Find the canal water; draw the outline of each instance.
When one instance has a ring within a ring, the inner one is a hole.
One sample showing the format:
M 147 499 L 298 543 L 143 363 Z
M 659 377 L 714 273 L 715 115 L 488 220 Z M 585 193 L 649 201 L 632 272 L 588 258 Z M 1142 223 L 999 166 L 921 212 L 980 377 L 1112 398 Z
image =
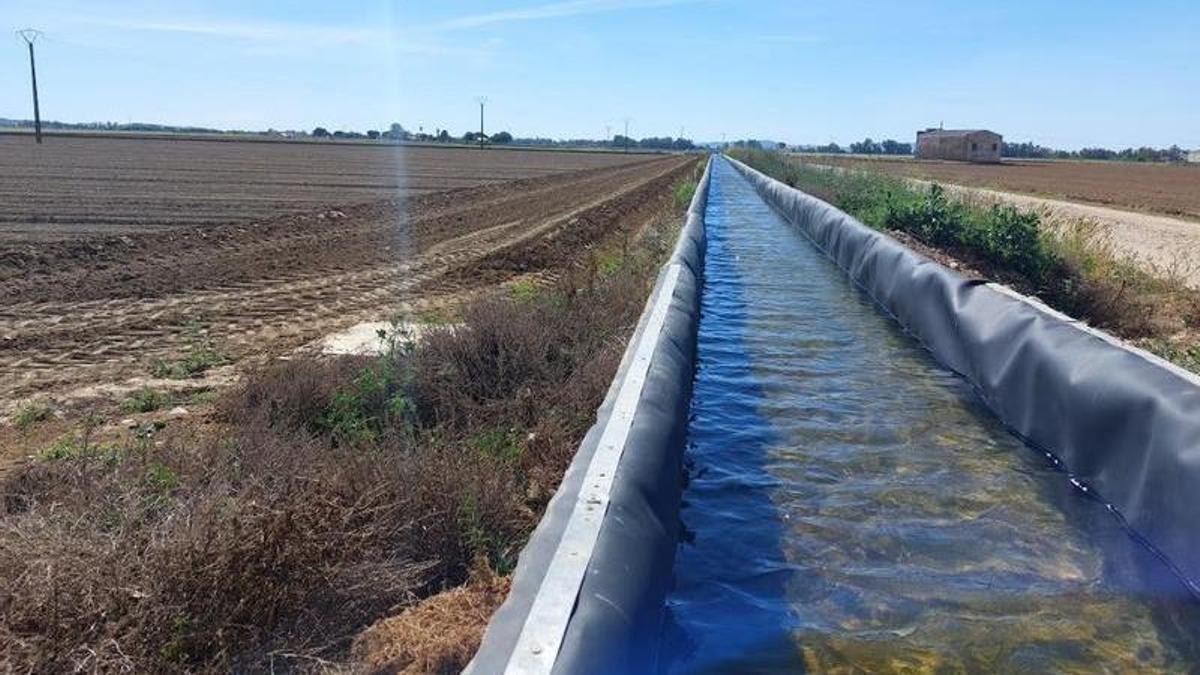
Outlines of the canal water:
M 688 479 L 681 516 L 687 534 L 677 553 L 660 669 L 666 672 L 1105 672 L 1189 671 L 1199 663 L 1194 603 L 1162 563 L 1128 537 L 1104 504 L 1072 488 L 1065 474 L 1005 430 L 961 379 L 946 370 L 884 314 L 799 232 L 770 208 L 730 164 L 717 158 L 713 166 L 706 218 L 708 241 L 696 374 L 686 456 Z

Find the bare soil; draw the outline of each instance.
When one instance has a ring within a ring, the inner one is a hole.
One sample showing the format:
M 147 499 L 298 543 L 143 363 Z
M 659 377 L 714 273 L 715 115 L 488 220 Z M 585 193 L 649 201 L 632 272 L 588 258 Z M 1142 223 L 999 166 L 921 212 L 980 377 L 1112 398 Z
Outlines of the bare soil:
M 510 169 L 492 167 L 496 174 L 542 171 L 551 175 L 401 198 L 345 200 L 279 216 L 189 227 L 174 223 L 149 231 L 31 243 L 20 236 L 0 240 L 0 404 L 11 410 L 14 402 L 38 394 L 59 394 L 145 376 L 152 360 L 178 359 L 200 336 L 236 361 L 280 355 L 363 320 L 379 319 L 437 304 L 438 300 L 528 273 L 548 274 L 587 253 L 589 244 L 611 235 L 617 223 L 636 223 L 657 209 L 672 184 L 687 175 L 695 158 L 672 156 L 630 161 L 615 155 L 485 152 L 479 154 L 513 163 Z M 444 150 L 440 162 L 463 162 L 462 173 L 479 183 L 483 168 L 470 166 L 471 150 Z M 581 162 L 601 163 L 599 167 L 563 173 L 563 166 Z M 199 181 L 205 193 L 218 193 L 234 187 Z M 508 264 L 480 266 L 483 259 L 502 253 Z M 173 152 L 179 141 L 127 141 L 167 146 Z M 224 153 L 239 143 L 211 143 Z M 170 198 L 155 213 L 172 211 Z
M 983 164 L 905 159 L 884 159 L 850 158 L 821 155 L 818 163 L 852 168 L 877 170 L 913 178 L 1041 196 L 1196 219 L 1200 219 L 1200 166 L 1149 163 L 1115 162 L 1007 160 L 999 164 Z
M 328 143 L 253 142 L 116 137 L 47 137 L 39 147 L 26 135 L 0 134 L 0 234 L 5 242 L 73 239 L 82 234 L 121 234 L 218 225 L 369 202 L 376 200 L 593 168 L 609 167 L 647 159 L 646 155 L 593 152 L 547 151 Z

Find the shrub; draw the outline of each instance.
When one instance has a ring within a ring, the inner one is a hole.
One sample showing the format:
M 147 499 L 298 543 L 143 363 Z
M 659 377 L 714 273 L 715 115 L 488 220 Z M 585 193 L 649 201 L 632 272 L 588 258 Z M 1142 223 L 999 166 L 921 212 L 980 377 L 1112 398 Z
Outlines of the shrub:
M 981 246 L 985 255 L 995 263 L 1011 267 L 1028 278 L 1037 286 L 1044 286 L 1049 272 L 1059 265 L 1059 261 L 1043 243 L 1039 215 L 1033 212 L 1023 212 L 1011 206 L 992 205 L 986 217 Z
M 963 236 L 965 215 L 962 207 L 947 200 L 943 187 L 935 184 L 931 186 L 924 198 L 912 199 L 909 193 L 893 191 L 888 193 L 886 199 L 886 216 L 884 222 L 886 226 L 911 233 L 930 245 L 937 246 L 951 246 L 961 243 Z

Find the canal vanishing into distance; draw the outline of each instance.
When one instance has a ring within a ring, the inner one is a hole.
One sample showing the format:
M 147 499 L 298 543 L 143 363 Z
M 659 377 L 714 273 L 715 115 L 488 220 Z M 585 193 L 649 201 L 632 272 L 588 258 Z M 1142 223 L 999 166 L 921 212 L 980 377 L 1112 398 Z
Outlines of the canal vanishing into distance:
M 996 671 L 1121 672 L 1189 669 L 1199 662 L 1195 602 L 1161 562 L 1129 537 L 1103 503 L 1074 490 L 1064 473 L 1007 431 L 961 379 L 938 365 L 920 345 L 871 303 L 814 245 L 766 204 L 726 160 L 713 163 L 706 221 L 708 240 L 695 381 L 685 459 L 689 473 L 681 516 L 687 534 L 677 553 L 661 665 L 664 672 Z

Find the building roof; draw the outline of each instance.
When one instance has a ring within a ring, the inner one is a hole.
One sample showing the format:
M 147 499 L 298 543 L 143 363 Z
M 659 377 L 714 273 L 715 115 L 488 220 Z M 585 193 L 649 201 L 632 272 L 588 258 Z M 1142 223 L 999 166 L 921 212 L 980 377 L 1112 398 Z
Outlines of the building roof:
M 988 130 L 980 129 L 926 129 L 917 133 L 920 134 L 927 134 L 936 136 L 951 137 L 963 137 L 978 134 L 988 134 L 996 136 L 1000 136 L 1000 134 Z

